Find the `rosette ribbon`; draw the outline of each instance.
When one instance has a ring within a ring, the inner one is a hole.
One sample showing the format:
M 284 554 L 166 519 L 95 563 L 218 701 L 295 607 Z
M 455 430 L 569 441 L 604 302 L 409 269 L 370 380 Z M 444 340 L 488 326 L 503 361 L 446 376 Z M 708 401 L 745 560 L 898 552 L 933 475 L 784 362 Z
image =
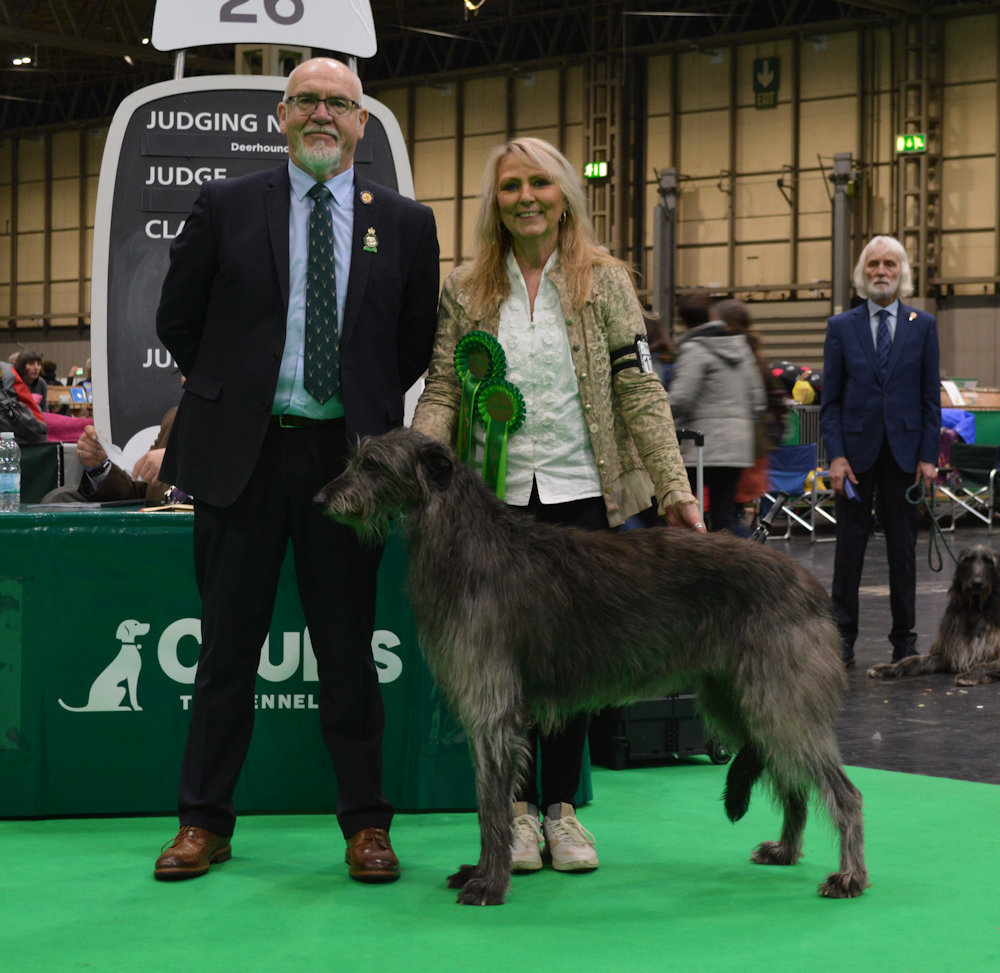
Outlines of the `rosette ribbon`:
M 454 355 L 454 364 L 462 389 L 456 447 L 457 454 L 463 462 L 468 462 L 472 445 L 472 425 L 476 410 L 477 394 L 484 383 L 502 380 L 506 372 L 506 359 L 501 345 L 493 335 L 483 331 L 477 330 L 466 333 L 457 344 Z
M 503 380 L 483 384 L 479 391 L 477 402 L 478 413 L 485 425 L 485 448 L 482 471 L 483 480 L 501 500 L 505 498 L 505 481 L 508 437 L 523 424 L 526 409 L 523 395 L 515 385 Z

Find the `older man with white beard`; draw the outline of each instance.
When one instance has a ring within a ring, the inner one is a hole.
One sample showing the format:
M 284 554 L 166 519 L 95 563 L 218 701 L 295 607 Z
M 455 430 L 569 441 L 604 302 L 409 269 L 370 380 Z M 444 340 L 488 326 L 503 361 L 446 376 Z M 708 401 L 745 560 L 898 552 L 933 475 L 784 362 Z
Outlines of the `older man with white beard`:
M 829 319 L 825 343 L 823 385 L 820 423 L 830 467 L 830 482 L 836 494 L 836 547 L 832 595 L 845 667 L 854 666 L 854 647 L 859 625 L 859 589 L 865 552 L 876 502 L 884 531 L 889 565 L 892 660 L 916 654 L 915 597 L 917 507 L 905 497 L 910 485 L 923 482 L 928 490 L 934 487 L 940 432 L 939 351 L 935 317 L 899 301 L 913 293 L 912 274 L 904 247 L 894 238 L 876 235 L 861 252 L 853 278 L 857 295 L 865 300 L 855 308 Z

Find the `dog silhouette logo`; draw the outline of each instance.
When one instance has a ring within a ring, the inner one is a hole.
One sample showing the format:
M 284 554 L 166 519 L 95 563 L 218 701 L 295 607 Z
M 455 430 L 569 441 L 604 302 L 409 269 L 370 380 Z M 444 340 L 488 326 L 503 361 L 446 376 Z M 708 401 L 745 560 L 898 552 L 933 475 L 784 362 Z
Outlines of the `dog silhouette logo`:
M 118 626 L 116 637 L 122 644 L 115 657 L 93 682 L 86 705 L 81 707 L 69 706 L 61 698 L 57 701 L 66 710 L 76 712 L 136 712 L 142 709 L 137 700 L 137 686 L 141 663 L 139 651 L 142 646 L 134 639 L 149 632 L 150 625 L 133 619 L 126 619 Z M 129 705 L 125 705 L 126 695 Z

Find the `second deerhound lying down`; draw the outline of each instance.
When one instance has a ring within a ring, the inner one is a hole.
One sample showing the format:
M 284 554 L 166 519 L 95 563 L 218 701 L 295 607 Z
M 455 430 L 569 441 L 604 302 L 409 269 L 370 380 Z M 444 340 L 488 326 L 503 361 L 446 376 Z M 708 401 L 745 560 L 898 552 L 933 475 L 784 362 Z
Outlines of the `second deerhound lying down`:
M 547 730 L 572 713 L 693 687 L 710 734 L 735 752 L 725 787 L 725 811 L 734 822 L 746 814 L 754 782 L 765 781 L 784 815 L 780 838 L 757 845 L 752 862 L 790 866 L 800 858 L 809 794 L 815 791 L 832 818 L 840 837 L 840 868 L 818 886 L 821 896 L 858 897 L 869 883 L 863 855 L 862 797 L 843 772 L 834 724 L 846 682 L 827 593 L 805 569 L 777 551 L 733 537 L 668 528 L 596 533 L 538 523 L 506 507 L 449 448 L 410 430 L 396 430 L 360 443 L 345 472 L 316 496 L 331 517 L 373 538 L 383 537 L 392 519 L 402 517 L 409 555 L 409 590 L 421 648 L 438 685 L 468 735 L 475 764 L 481 845 L 478 865 L 464 865 L 448 880 L 463 904 L 500 904 L 509 886 L 512 795 L 525 758 L 525 730 L 533 719 Z
M 948 603 L 928 655 L 912 655 L 891 663 L 879 663 L 868 669 L 867 674 L 874 679 L 945 672 L 956 673 L 955 685 L 972 686 L 1000 680 L 1000 556 L 987 545 L 973 545 L 960 551 L 949 592 Z

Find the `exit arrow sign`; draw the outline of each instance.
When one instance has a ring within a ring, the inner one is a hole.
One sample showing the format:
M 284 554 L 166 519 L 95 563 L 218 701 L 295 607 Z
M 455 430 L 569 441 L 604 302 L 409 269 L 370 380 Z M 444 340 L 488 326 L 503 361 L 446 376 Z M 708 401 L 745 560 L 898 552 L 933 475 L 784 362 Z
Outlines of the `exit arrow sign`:
M 774 57 L 755 59 L 753 63 L 753 82 L 755 98 L 755 107 L 759 109 L 776 107 L 779 85 L 779 58 Z

